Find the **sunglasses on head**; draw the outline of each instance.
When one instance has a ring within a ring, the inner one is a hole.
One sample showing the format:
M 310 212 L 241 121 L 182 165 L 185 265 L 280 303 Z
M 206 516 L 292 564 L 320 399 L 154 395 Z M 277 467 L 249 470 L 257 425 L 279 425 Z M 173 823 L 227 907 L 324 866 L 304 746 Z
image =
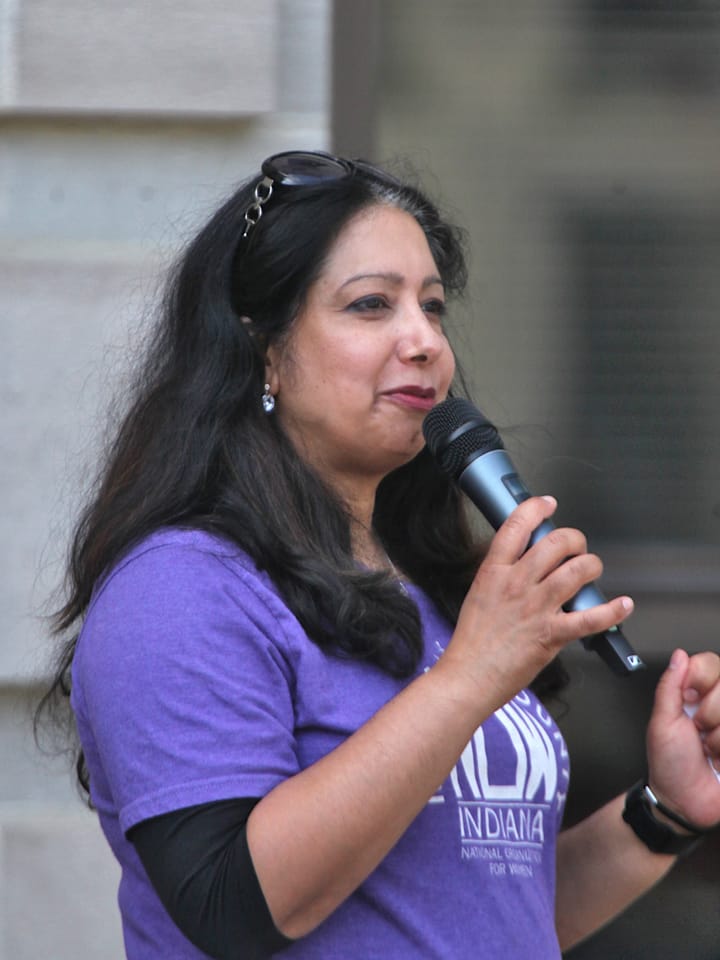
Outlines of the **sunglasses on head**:
M 346 177 L 353 173 L 356 168 L 356 163 L 319 151 L 286 151 L 274 155 L 266 159 L 261 166 L 263 177 L 257 185 L 254 192 L 254 200 L 245 213 L 245 227 L 242 236 L 245 239 L 262 217 L 263 209 L 272 196 L 276 186 L 309 186 Z

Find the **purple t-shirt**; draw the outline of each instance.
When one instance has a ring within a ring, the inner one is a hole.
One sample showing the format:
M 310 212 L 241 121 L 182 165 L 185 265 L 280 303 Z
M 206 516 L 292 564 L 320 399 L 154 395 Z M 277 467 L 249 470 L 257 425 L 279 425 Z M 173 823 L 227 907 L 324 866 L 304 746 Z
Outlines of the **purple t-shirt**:
M 92 796 L 103 830 L 123 870 L 118 894 L 129 960 L 198 960 L 204 956 L 174 926 L 155 894 L 126 832 L 142 820 L 190 805 L 234 797 L 261 796 L 336 747 L 406 685 L 369 665 L 326 655 L 310 641 L 268 578 L 235 546 L 199 531 L 163 530 L 144 541 L 115 568 L 95 594 L 78 643 L 73 670 L 72 701 L 90 773 Z M 321 960 L 526 958 L 556 960 L 560 955 L 554 924 L 555 844 L 569 779 L 569 761 L 560 731 L 534 695 L 524 691 L 479 727 L 454 770 L 378 868 L 327 921 L 281 954 L 285 960 Z M 422 615 L 425 653 L 418 671 L 430 669 L 448 643 L 452 628 L 420 590 L 409 587 Z

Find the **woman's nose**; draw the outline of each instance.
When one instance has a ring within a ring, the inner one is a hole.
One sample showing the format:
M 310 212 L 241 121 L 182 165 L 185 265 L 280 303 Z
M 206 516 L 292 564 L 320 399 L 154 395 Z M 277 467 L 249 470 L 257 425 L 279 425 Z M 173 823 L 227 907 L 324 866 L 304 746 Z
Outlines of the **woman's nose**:
M 400 343 L 400 355 L 404 362 L 427 363 L 436 359 L 447 345 L 447 341 L 439 326 L 439 322 L 437 318 L 427 313 L 419 305 L 408 311 L 408 316 L 404 319 L 402 337 Z

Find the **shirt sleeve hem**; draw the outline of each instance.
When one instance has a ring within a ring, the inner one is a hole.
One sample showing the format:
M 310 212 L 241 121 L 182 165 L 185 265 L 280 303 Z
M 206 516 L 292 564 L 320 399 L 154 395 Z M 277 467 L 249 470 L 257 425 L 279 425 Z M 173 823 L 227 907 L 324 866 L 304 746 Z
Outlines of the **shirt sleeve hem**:
M 120 827 L 125 835 L 135 826 L 145 820 L 191 806 L 217 801 L 248 797 L 262 797 L 283 779 L 279 777 L 246 777 L 241 780 L 234 776 L 207 781 L 177 785 L 141 798 L 123 807 L 119 813 Z

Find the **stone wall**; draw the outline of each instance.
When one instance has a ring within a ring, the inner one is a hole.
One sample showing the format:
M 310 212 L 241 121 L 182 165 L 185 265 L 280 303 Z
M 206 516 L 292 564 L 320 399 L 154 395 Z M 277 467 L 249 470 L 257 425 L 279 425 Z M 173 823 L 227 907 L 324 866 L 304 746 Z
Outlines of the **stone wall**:
M 0 960 L 91 957 L 113 960 L 123 955 L 116 900 L 117 870 L 91 815 L 77 797 L 65 761 L 42 757 L 34 747 L 30 726 L 33 702 L 48 667 L 47 630 L 41 617 L 61 576 L 68 531 L 102 435 L 105 407 L 121 383 L 127 355 L 142 330 L 162 266 L 215 203 L 271 153 L 293 147 L 325 147 L 329 144 L 331 3 L 327 0 L 171 0 L 103 0 L 0 0 L 0 409 L 2 444 L 0 467 L 0 631 Z

